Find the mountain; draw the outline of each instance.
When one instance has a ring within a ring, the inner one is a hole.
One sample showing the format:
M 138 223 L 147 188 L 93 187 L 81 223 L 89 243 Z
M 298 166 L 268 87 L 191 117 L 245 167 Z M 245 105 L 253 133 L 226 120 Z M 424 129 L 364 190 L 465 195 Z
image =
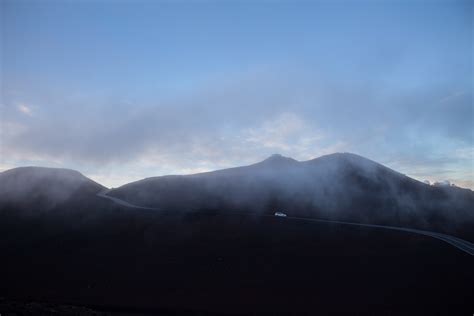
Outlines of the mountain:
M 33 167 L 21 167 L 1 172 L 0 175 L 0 207 L 4 209 L 18 209 L 30 211 L 39 210 L 43 211 L 52 209 L 62 204 L 73 201 L 78 201 L 91 198 L 104 187 L 74 170 L 55 168 Z
M 337 153 L 302 162 L 279 155 L 274 155 L 260 162 L 250 165 L 190 175 L 172 175 L 148 178 L 111 190 L 108 195 L 136 205 L 155 208 L 172 212 L 186 213 L 193 212 L 265 214 L 272 214 L 276 211 L 282 211 L 289 215 L 355 222 L 412 227 L 473 237 L 472 228 L 474 224 L 474 194 L 471 190 L 448 186 L 433 186 L 415 180 L 373 161 L 357 155 L 348 153 Z M 36 167 L 22 167 L 0 173 L 0 210 L 9 210 L 13 212 L 33 213 L 53 209 L 60 211 L 81 209 L 87 213 L 92 210 L 113 207 L 113 202 L 95 196 L 104 187 L 74 170 Z
M 274 155 L 261 162 L 252 165 L 191 175 L 153 177 L 128 184 L 110 191 L 109 195 L 139 205 L 177 211 L 225 211 L 263 213 L 272 213 L 278 210 L 294 216 L 304 216 L 371 223 L 398 225 L 408 225 L 425 228 L 456 226 L 474 223 L 474 191 L 448 186 L 431 186 L 413 179 L 366 158 L 351 153 L 337 153 L 302 162 L 279 155 Z
M 112 190 L 110 194 L 138 204 L 162 207 L 166 212 L 130 207 L 97 195 L 102 186 L 72 170 L 40 168 L 19 168 L 0 173 L 0 314 L 28 315 L 44 312 L 61 315 L 72 309 L 71 314 L 89 314 L 90 308 L 99 310 L 92 315 L 241 315 L 350 314 L 361 310 L 369 314 L 408 315 L 438 314 L 461 315 L 472 313 L 472 255 L 430 236 L 403 231 L 320 221 L 304 221 L 299 219 L 257 215 L 282 211 L 292 215 L 404 226 L 423 226 L 473 241 L 472 191 L 446 186 L 431 186 L 414 180 L 370 160 L 351 154 L 334 154 L 303 162 L 277 155 L 252 165 L 186 176 L 170 176 L 149 178 Z

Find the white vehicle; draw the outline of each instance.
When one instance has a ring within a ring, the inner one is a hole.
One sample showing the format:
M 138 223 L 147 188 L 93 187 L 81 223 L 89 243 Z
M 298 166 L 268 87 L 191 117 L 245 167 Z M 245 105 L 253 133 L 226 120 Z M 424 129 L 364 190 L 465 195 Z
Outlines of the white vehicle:
M 280 212 L 276 212 L 275 211 L 274 216 L 282 217 L 286 217 L 288 216 L 284 213 Z

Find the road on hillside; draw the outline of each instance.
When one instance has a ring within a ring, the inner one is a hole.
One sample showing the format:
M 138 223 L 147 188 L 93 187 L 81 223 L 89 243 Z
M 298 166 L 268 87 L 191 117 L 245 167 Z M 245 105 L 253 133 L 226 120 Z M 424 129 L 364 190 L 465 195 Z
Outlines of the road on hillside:
M 445 242 L 453 246 L 462 251 L 474 256 L 474 244 L 468 241 L 452 236 L 440 233 L 421 230 L 408 228 L 371 224 L 367 224 L 339 221 L 318 219 L 299 217 L 287 216 L 285 217 L 279 217 L 283 219 L 297 220 L 309 222 L 329 223 L 345 225 L 358 226 L 380 229 L 386 229 L 406 232 L 418 234 L 431 237 Z M 119 205 L 132 208 L 141 209 L 160 211 L 161 209 L 157 208 L 138 206 L 117 198 L 107 195 L 107 193 L 111 191 L 108 188 L 97 193 L 97 196 L 110 200 Z M 273 215 L 263 214 L 264 217 L 276 217 Z M 237 213 L 241 215 L 248 215 L 248 213 Z
M 469 254 L 474 256 L 474 244 L 468 241 L 452 236 L 440 233 L 433 232 L 415 229 L 391 226 L 357 223 L 338 221 L 297 217 L 289 216 L 285 218 L 306 221 L 319 222 L 334 223 L 338 224 L 347 225 L 367 227 L 373 228 L 386 229 L 408 232 L 427 236 L 441 240 Z M 270 214 L 265 216 L 271 216 Z
M 102 198 L 108 199 L 114 202 L 119 205 L 127 207 L 140 209 L 155 210 L 161 210 L 157 208 L 147 207 L 145 207 L 132 204 L 123 200 L 107 195 L 108 192 L 110 192 L 110 189 L 105 189 L 97 193 L 97 197 L 98 196 Z

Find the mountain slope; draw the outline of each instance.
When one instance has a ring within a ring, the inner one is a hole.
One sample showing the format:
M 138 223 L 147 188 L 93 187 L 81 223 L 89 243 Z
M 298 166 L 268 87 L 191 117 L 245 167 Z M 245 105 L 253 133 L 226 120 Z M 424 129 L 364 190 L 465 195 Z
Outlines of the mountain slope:
M 467 220 L 472 202 L 472 191 L 448 187 L 442 188 L 428 186 L 362 157 L 346 154 L 335 154 L 304 162 L 276 156 L 254 165 L 187 176 L 170 176 L 145 179 L 114 190 L 112 194 L 127 194 L 130 199 L 165 207 L 176 211 L 162 212 L 122 206 L 96 195 L 103 188 L 75 171 L 52 169 L 16 169 L 0 174 L 0 252 L 5 259 L 0 261 L 0 296 L 10 300 L 33 300 L 101 307 L 100 311 L 109 309 L 121 314 L 171 314 L 175 315 L 242 314 L 347 314 L 356 311 L 368 311 L 373 314 L 466 314 L 472 311 L 472 256 L 429 236 L 391 230 L 277 217 L 247 215 L 282 210 L 289 214 L 320 218 L 329 217 L 404 226 L 436 223 L 430 216 L 438 215 L 447 223 L 464 223 L 464 236 L 455 224 L 451 233 L 472 241 L 473 220 Z M 16 197 L 16 201 L 2 213 L 2 200 L 7 196 Z M 18 216 L 18 205 L 38 216 Z M 5 308 L 0 299 L 0 313 L 9 312 Z M 197 212 L 210 209 L 216 212 Z
M 109 195 L 140 205 L 180 211 L 201 210 L 271 213 L 277 210 L 282 210 L 292 216 L 305 216 L 394 225 L 407 225 L 425 228 L 438 228 L 442 226 L 452 231 L 450 226 L 456 227 L 474 223 L 474 191 L 459 188 L 431 186 L 415 180 L 363 157 L 347 153 L 342 154 L 338 153 L 320 157 L 309 161 L 299 162 L 290 158 L 275 155 L 261 162 L 248 166 L 184 176 L 169 176 L 150 178 L 128 184 L 111 191 Z
M 86 177 L 77 171 L 67 169 L 36 167 L 20 167 L 0 173 L 0 207 L 5 209 L 38 210 L 49 210 L 61 204 L 74 200 L 81 200 L 93 198 L 96 193 L 104 188 L 103 186 Z

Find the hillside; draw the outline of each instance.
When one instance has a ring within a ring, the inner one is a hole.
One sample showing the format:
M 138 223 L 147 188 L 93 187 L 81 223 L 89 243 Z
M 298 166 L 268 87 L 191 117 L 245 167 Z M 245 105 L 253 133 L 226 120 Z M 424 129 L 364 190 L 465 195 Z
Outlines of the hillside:
M 391 231 L 324 223 L 310 223 L 273 217 L 256 217 L 227 214 L 188 214 L 164 215 L 160 212 L 151 212 L 131 209 L 125 212 L 112 212 L 79 226 L 80 219 L 64 223 L 55 223 L 49 219 L 0 222 L 0 231 L 10 237 L 11 230 L 24 232 L 30 242 L 20 242 L 18 238 L 12 238 L 10 243 L 0 248 L 5 259 L 0 261 L 0 297 L 82 305 L 114 311 L 119 315 L 135 313 L 141 315 L 293 315 L 297 314 L 342 315 L 353 313 L 392 315 L 464 315 L 472 310 L 472 285 L 474 279 L 471 256 L 445 243 L 426 236 Z M 38 227 L 47 227 L 42 233 Z
M 473 192 L 457 188 L 428 186 L 360 156 L 346 154 L 335 154 L 304 162 L 276 155 L 256 164 L 194 175 L 148 178 L 111 191 L 112 196 L 119 196 L 138 205 L 163 206 L 163 211 L 128 207 L 96 195 L 105 188 L 75 171 L 43 168 L 17 168 L 0 174 L 0 254 L 0 312 L 33 315 L 45 310 L 56 314 L 155 315 L 345 314 L 362 311 L 371 314 L 397 315 L 444 314 L 465 314 L 472 311 L 472 256 L 441 240 L 418 234 L 382 229 L 259 215 L 279 210 L 307 217 L 345 219 L 403 226 L 426 226 L 471 240 L 473 224 L 469 214 Z
M 415 180 L 363 157 L 352 154 L 345 153 L 329 155 L 303 162 L 276 155 L 253 165 L 184 176 L 168 176 L 149 178 L 122 186 L 109 192 L 109 195 L 140 205 L 178 211 L 226 211 L 260 213 L 272 213 L 277 210 L 284 210 L 288 215 L 301 216 L 415 227 L 452 232 L 458 231 L 465 235 L 474 224 L 474 191 L 454 187 L 432 186 Z
M 68 169 L 36 167 L 20 167 L 0 173 L 0 210 L 21 210 L 25 212 L 45 211 L 53 209 L 65 203 L 70 203 L 87 202 L 84 200 L 93 199 L 96 193 L 105 188 L 104 187 L 76 171 Z

